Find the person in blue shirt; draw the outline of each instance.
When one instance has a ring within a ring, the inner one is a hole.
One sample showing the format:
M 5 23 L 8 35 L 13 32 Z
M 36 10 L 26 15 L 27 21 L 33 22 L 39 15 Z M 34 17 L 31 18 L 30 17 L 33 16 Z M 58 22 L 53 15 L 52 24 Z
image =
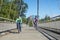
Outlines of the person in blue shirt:
M 19 34 L 21 31 L 21 29 L 22 19 L 19 15 L 19 18 L 16 19 L 16 21 L 18 32 Z

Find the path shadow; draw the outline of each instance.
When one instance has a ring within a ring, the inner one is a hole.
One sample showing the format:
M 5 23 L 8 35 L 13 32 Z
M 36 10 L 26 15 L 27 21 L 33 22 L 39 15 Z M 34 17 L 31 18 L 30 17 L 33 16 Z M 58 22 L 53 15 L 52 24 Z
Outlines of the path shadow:
M 15 31 L 8 30 L 9 33 L 18 34 L 18 32 L 13 32 Z

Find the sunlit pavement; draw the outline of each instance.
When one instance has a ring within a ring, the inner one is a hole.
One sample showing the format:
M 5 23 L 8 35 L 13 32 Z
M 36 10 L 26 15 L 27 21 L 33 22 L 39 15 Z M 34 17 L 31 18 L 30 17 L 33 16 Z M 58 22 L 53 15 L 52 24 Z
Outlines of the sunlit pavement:
M 15 30 L 11 33 L 8 34 L 1 37 L 0 36 L 0 40 L 48 40 L 44 35 L 34 29 L 34 27 L 29 27 L 25 25 L 22 27 L 22 32 L 18 34 L 19 33 L 12 33 L 18 31 L 16 30 Z

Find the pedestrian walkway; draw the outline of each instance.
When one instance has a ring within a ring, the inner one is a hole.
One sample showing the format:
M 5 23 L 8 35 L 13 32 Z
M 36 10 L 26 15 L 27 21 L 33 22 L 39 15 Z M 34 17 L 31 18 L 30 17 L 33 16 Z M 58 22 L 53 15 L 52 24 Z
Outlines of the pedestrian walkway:
M 10 33 L 4 36 L 0 37 L 0 40 L 48 40 L 44 35 L 34 29 L 34 27 L 29 27 L 25 25 L 22 27 L 22 32 L 18 34 L 18 33 Z M 14 30 L 14 32 L 18 31 L 16 30 Z

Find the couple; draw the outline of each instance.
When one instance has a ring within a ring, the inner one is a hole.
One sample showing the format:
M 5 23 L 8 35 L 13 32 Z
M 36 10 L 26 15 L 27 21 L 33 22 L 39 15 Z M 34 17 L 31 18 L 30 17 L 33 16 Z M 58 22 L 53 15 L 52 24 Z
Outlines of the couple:
M 18 32 L 19 34 L 21 31 L 21 27 L 22 23 L 22 19 L 19 15 L 19 18 L 16 19 L 16 21 Z

